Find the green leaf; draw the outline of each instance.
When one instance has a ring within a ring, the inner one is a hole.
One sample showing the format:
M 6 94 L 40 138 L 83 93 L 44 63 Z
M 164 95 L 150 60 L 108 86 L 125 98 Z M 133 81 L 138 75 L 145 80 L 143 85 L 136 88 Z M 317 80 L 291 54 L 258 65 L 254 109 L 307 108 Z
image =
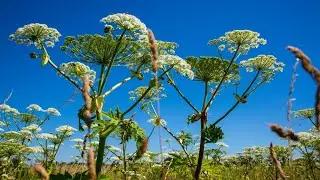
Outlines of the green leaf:
M 206 127 L 204 131 L 205 137 L 205 143 L 215 143 L 222 139 L 223 139 L 224 134 L 221 128 L 221 127 L 213 125 L 214 124 L 210 124 L 210 125 Z

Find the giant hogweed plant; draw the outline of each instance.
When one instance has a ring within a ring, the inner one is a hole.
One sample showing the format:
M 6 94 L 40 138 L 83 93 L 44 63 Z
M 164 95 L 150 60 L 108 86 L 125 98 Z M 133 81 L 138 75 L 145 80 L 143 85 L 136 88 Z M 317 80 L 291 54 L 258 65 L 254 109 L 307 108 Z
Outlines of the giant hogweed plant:
M 75 129 L 69 126 L 65 125 L 56 128 L 56 133 L 41 133 L 42 129 L 41 126 L 45 124 L 52 116 L 61 116 L 60 112 L 54 108 L 49 108 L 45 110 L 36 104 L 29 105 L 26 112 L 19 112 L 17 109 L 13 108 L 6 104 L 0 104 L 0 124 L 1 128 L 0 131 L 4 131 L 0 135 L 0 139 L 1 153 L 0 157 L 1 161 L 13 165 L 5 167 L 9 170 L 11 166 L 18 170 L 21 165 L 21 168 L 26 160 L 34 159 L 30 162 L 42 163 L 50 172 L 53 170 L 57 154 L 64 141 L 66 141 L 73 133 Z
M 192 80 L 203 84 L 204 91 L 203 96 L 202 107 L 198 108 L 182 93 L 182 91 L 175 82 L 172 76 L 168 73 L 165 74 L 168 82 L 176 91 L 186 103 L 194 112 L 188 118 L 188 123 L 195 123 L 199 121 L 201 125 L 200 130 L 201 134 L 198 158 L 194 172 L 194 179 L 199 179 L 205 150 L 205 144 L 214 143 L 223 138 L 223 130 L 217 125 L 225 118 L 240 104 L 245 104 L 247 101 L 249 96 L 259 88 L 263 84 L 272 81 L 277 72 L 282 72 L 284 64 L 276 61 L 276 58 L 272 55 L 260 55 L 237 63 L 238 58 L 248 54 L 251 49 L 257 48 L 261 45 L 266 44 L 266 40 L 260 37 L 259 33 L 248 30 L 236 30 L 225 33 L 225 35 L 213 40 L 209 40 L 209 44 L 217 48 L 218 53 L 218 57 L 187 57 L 186 60 L 194 73 L 194 77 Z M 235 87 L 235 102 L 226 113 L 213 121 L 209 121 L 208 112 L 216 96 L 220 94 L 223 89 L 229 87 Z M 245 68 L 247 72 L 254 74 L 252 79 L 242 93 L 238 92 L 238 87 L 240 84 L 240 68 Z M 226 47 L 231 55 L 229 60 L 227 57 L 225 51 Z
M 103 162 L 105 145 L 107 137 L 119 127 L 126 122 L 125 118 L 149 92 L 157 84 L 155 79 L 160 79 L 164 77 L 166 73 L 173 69 L 179 73 L 190 77 L 194 76 L 189 65 L 180 58 L 174 55 L 174 48 L 178 47 L 175 43 L 159 41 L 156 42 L 159 54 L 159 60 L 157 65 L 163 70 L 156 78 L 151 78 L 147 87 L 141 97 L 134 102 L 131 106 L 122 111 L 118 109 L 108 112 L 104 111 L 105 99 L 112 92 L 127 82 L 133 79 L 143 80 L 146 72 L 149 72 L 152 67 L 152 56 L 147 37 L 147 29 L 144 23 L 134 16 L 127 14 L 113 14 L 101 19 L 101 22 L 105 23 L 104 34 L 88 34 L 75 36 L 67 36 L 61 48 L 70 58 L 75 59 L 72 62 L 64 63 L 59 66 L 54 63 L 53 59 L 48 53 L 47 48 L 53 47 L 61 35 L 56 29 L 50 28 L 44 24 L 29 24 L 17 29 L 15 33 L 8 37 L 16 43 L 36 47 L 35 52 L 30 53 L 31 58 L 42 60 L 42 66 L 50 65 L 58 74 L 66 79 L 78 89 L 84 93 L 81 83 L 84 77 L 89 77 L 90 82 L 90 109 L 86 109 L 86 104 L 79 111 L 79 119 L 83 120 L 90 130 L 93 121 L 98 124 L 98 128 L 93 129 L 93 133 L 99 134 L 99 141 L 97 153 L 96 171 L 99 177 Z M 114 68 L 122 68 L 129 71 L 131 75 L 113 86 L 109 89 L 105 90 L 108 83 L 108 79 Z M 92 66 L 98 66 L 99 72 L 92 71 Z M 86 118 L 85 112 L 90 112 L 90 119 Z M 79 129 L 83 129 L 79 121 L 80 126 Z

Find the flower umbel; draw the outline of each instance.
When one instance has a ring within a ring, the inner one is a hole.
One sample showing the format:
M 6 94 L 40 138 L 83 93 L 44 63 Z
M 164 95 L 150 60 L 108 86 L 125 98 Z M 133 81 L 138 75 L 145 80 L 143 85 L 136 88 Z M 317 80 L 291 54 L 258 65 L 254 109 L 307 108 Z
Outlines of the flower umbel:
M 34 44 L 36 47 L 40 48 L 39 42 L 40 43 L 45 42 L 46 46 L 49 47 L 53 47 L 54 43 L 58 41 L 61 34 L 56 30 L 58 29 L 50 28 L 45 24 L 34 23 L 23 26 L 17 29 L 15 33 L 10 35 L 8 39 L 13 40 L 18 44 L 23 44 L 30 45 Z

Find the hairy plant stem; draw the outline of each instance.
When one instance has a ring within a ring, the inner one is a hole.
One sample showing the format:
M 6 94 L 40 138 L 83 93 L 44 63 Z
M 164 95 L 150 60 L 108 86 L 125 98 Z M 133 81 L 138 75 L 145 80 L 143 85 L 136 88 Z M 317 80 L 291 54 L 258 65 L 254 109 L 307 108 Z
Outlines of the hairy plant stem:
M 199 149 L 198 160 L 196 168 L 194 174 L 194 178 L 195 180 L 199 180 L 200 178 L 201 171 L 203 159 L 205 146 L 205 130 L 207 122 L 207 113 L 205 110 L 202 112 L 201 119 L 201 130 L 200 145 Z
M 124 172 L 123 171 L 124 179 L 125 180 L 127 180 L 127 168 L 126 153 L 126 147 L 125 132 L 123 132 L 121 137 L 122 141 L 122 148 L 123 156 L 122 154 L 123 158 L 122 156 L 123 160 Z
M 100 87 L 99 88 L 98 95 L 101 95 L 106 82 L 111 71 L 112 66 L 114 61 L 117 54 L 122 40 L 125 34 L 126 30 L 124 30 L 121 35 L 116 46 L 112 56 L 111 60 L 108 65 L 107 68 L 107 70 Z
M 251 88 L 254 83 L 258 77 L 260 73 L 260 71 L 258 71 L 253 79 L 247 88 L 242 94 L 240 97 L 241 98 L 247 98 L 249 94 L 250 94 L 254 91 L 250 91 L 250 93 L 247 92 L 251 89 Z M 237 107 L 240 102 L 238 99 L 233 106 L 221 117 L 214 122 L 213 125 L 216 125 L 226 117 Z
M 195 112 L 200 113 L 198 109 L 197 111 L 197 108 L 187 99 L 179 89 L 172 78 L 170 77 L 168 73 L 166 73 L 166 77 L 169 79 L 169 83 L 177 92 L 182 98 Z
M 99 180 L 100 178 L 102 166 L 103 165 L 104 151 L 105 146 L 107 137 L 103 136 L 100 136 L 99 139 L 98 151 L 96 163 L 96 169 L 97 179 Z

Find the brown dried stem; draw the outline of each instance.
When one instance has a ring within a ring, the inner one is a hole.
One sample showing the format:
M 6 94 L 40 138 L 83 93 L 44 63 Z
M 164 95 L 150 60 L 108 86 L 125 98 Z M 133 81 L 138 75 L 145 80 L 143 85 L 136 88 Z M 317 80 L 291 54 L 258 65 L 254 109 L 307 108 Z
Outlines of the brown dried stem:
M 38 173 L 42 180 L 49 180 L 49 175 L 45 169 L 41 164 L 37 164 L 33 166 L 33 169 Z
M 89 180 L 95 180 L 97 179 L 96 172 L 95 164 L 94 155 L 93 148 L 90 148 L 88 152 L 88 161 L 87 159 L 88 172 Z
M 281 166 L 281 164 L 279 160 L 278 161 L 277 156 L 274 150 L 273 145 L 274 144 L 270 143 L 270 148 L 269 146 L 270 154 L 276 167 L 279 172 L 282 179 L 286 180 L 287 178 Z
M 288 46 L 288 50 L 292 52 L 296 57 L 297 58 L 302 62 L 302 66 L 306 72 L 308 72 L 317 84 L 316 97 L 315 96 L 316 101 L 315 103 L 316 127 L 319 132 L 320 130 L 320 71 L 315 67 L 311 64 L 311 62 L 310 58 L 299 49 L 295 47 L 291 46 Z

